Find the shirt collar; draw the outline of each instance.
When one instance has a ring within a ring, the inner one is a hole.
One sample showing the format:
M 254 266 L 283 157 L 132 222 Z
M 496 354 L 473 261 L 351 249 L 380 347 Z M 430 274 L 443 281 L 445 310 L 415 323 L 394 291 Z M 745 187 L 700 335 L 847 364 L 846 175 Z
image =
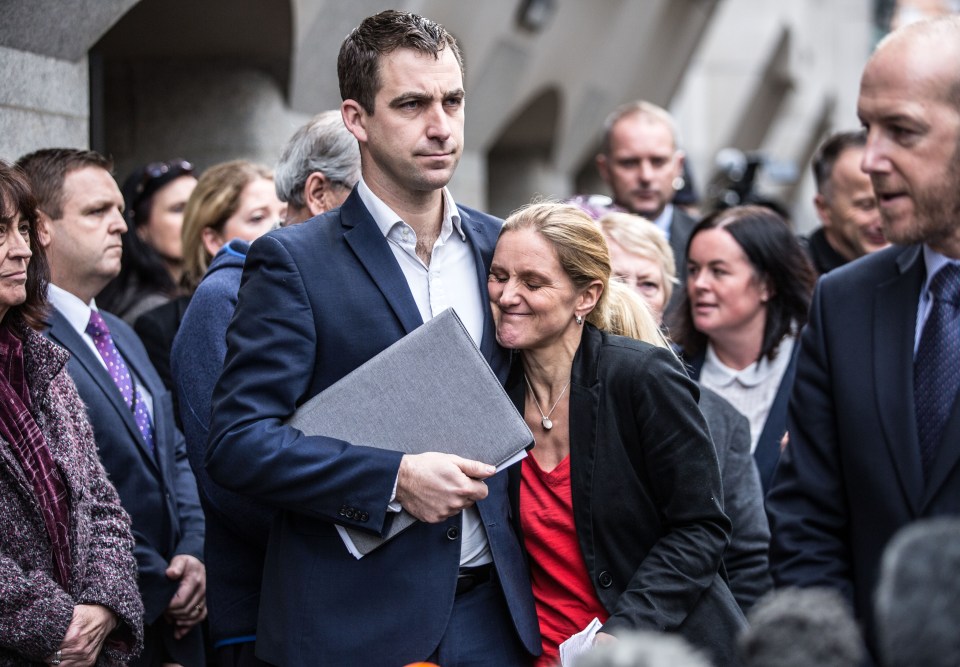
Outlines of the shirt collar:
M 926 276 L 921 294 L 922 298 L 927 298 L 931 280 L 939 270 L 952 263 L 960 263 L 945 256 L 933 250 L 927 244 L 923 244 L 923 255 L 926 268 Z
M 64 317 L 73 328 L 81 335 L 85 332 L 89 322 L 91 310 L 96 309 L 95 300 L 91 299 L 89 304 L 85 303 L 75 295 L 51 283 L 48 286 L 48 300 Z
M 368 187 L 361 176 L 357 186 L 358 194 L 383 235 L 387 237 L 392 229 L 398 224 L 407 224 L 394 211 Z M 463 231 L 459 211 L 447 187 L 441 190 L 444 204 L 444 212 L 440 235 L 441 241 L 445 241 L 455 228 L 462 241 L 467 239 Z
M 763 383 L 774 373 L 782 374 L 791 357 L 795 340 L 792 335 L 786 335 L 778 347 L 777 355 L 773 361 L 765 357 L 743 369 L 737 370 L 726 366 L 717 356 L 711 343 L 707 345 L 705 361 L 701 373 L 701 377 L 706 377 L 712 385 L 722 387 L 728 386 L 736 382 L 745 387 L 754 387 Z
M 667 203 L 660 215 L 656 219 L 652 221 L 659 228 L 669 237 L 670 228 L 674 211 L 674 207 L 671 203 Z

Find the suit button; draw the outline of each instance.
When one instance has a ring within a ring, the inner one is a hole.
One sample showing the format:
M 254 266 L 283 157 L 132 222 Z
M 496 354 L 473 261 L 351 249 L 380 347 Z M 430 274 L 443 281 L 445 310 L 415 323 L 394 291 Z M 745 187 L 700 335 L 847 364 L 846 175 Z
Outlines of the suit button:
M 346 517 L 347 513 L 347 507 L 345 506 L 341 506 L 338 513 L 340 517 Z
M 346 518 L 351 519 L 351 520 L 355 518 L 356 513 L 354 509 L 349 507 L 346 511 Z
M 447 529 L 446 534 L 447 538 L 452 541 L 457 540 L 460 534 L 459 528 L 455 526 L 452 526 Z
M 357 517 L 359 521 L 363 522 L 367 522 L 369 518 L 369 514 L 365 512 L 361 512 L 358 517 Z
M 613 581 L 612 577 L 608 571 L 602 571 L 598 576 L 598 580 L 600 585 L 604 588 L 608 588 L 612 585 Z

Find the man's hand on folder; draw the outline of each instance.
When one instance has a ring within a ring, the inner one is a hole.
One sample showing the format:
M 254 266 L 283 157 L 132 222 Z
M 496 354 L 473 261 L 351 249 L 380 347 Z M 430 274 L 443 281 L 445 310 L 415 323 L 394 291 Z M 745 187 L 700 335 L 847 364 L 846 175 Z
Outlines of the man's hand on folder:
M 397 482 L 396 499 L 409 514 L 422 521 L 429 523 L 436 523 L 444 520 L 471 506 L 477 501 L 485 498 L 488 492 L 487 486 L 482 480 L 496 473 L 495 467 L 478 461 L 465 459 L 455 455 L 432 452 L 415 455 L 404 455 L 401 460 Z

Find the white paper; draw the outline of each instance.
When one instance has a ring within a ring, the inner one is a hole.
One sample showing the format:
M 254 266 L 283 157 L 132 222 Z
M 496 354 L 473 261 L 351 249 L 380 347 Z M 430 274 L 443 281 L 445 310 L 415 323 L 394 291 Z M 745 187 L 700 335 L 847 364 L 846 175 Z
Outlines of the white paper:
M 595 636 L 602 626 L 598 618 L 595 617 L 583 630 L 572 636 L 565 641 L 559 646 L 560 660 L 561 667 L 572 667 L 574 661 L 584 653 L 593 647 Z

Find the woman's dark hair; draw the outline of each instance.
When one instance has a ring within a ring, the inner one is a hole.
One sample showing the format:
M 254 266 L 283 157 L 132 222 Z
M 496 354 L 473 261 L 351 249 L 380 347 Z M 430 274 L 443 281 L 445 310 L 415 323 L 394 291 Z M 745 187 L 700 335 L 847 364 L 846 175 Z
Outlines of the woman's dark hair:
M 806 323 L 816 275 L 806 253 L 782 217 L 769 208 L 761 206 L 740 206 L 718 211 L 708 216 L 695 226 L 686 247 L 686 259 L 694 238 L 701 232 L 712 229 L 722 229 L 731 235 L 743 251 L 759 279 L 765 282 L 771 295 L 766 304 L 766 316 L 763 339 L 758 361 L 765 357 L 772 361 L 775 357 L 781 340 L 796 327 L 801 327 Z M 672 334 L 688 358 L 700 354 L 706 347 L 709 338 L 694 327 L 688 290 L 684 287 L 682 305 L 676 314 Z
M 29 225 L 29 243 L 32 254 L 27 267 L 26 298 L 23 304 L 10 309 L 7 318 L 19 318 L 27 325 L 38 330 L 44 328 L 47 309 L 46 291 L 50 278 L 49 267 L 44 249 L 39 240 L 39 215 L 37 202 L 26 177 L 20 169 L 0 160 L 0 222 L 8 226 L 8 234 L 17 232 L 13 227 L 19 213 Z
M 158 292 L 174 298 L 178 292 L 177 285 L 168 268 L 165 260 L 156 249 L 139 236 L 138 229 L 149 222 L 155 194 L 178 177 L 193 174 L 193 166 L 188 162 L 178 159 L 165 162 L 152 163 L 135 170 L 125 181 L 122 188 L 125 205 L 124 215 L 128 229 L 122 236 L 122 256 L 120 273 L 110 281 L 97 297 L 98 304 L 104 309 L 122 316 L 134 303 L 129 302 L 129 286 L 135 284 L 139 292 L 137 299 L 145 292 Z

